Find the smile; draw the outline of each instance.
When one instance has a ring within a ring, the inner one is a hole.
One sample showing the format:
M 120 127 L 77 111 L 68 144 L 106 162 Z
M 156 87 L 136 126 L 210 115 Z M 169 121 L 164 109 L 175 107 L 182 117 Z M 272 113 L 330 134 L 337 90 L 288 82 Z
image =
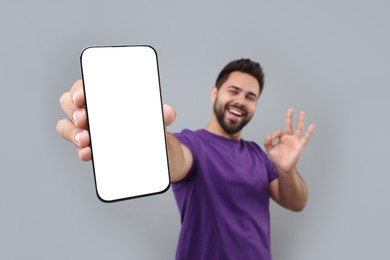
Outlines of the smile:
M 232 108 L 232 107 L 228 109 L 229 112 L 239 117 L 241 117 L 245 114 L 244 113 L 235 108 Z

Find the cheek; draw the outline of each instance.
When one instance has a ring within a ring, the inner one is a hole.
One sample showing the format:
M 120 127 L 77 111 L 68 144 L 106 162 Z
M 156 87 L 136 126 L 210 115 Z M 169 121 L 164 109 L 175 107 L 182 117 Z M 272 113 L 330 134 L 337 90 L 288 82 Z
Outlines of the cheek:
M 217 99 L 216 97 L 215 101 L 219 106 L 226 106 L 224 105 L 228 104 L 229 100 L 220 95 L 221 96 L 217 96 Z
M 256 108 L 256 104 L 249 104 L 247 107 L 247 108 L 249 115 L 253 115 L 255 112 Z

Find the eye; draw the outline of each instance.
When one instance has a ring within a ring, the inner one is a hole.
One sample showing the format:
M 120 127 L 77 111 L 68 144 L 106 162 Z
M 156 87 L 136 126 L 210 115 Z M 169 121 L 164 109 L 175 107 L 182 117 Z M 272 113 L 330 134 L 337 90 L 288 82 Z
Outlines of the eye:
M 233 94 L 234 95 L 238 94 L 238 91 L 234 89 L 229 89 L 229 92 Z
M 245 98 L 248 98 L 246 99 L 252 102 L 255 102 L 256 100 L 256 99 L 253 95 L 249 95 Z

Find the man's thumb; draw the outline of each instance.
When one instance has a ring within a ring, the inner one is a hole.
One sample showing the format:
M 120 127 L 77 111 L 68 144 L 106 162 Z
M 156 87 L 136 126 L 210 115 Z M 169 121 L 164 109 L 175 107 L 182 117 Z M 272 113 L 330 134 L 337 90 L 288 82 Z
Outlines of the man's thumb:
M 164 104 L 163 107 L 163 112 L 164 116 L 165 126 L 168 126 L 172 124 L 176 117 L 176 113 L 175 111 L 170 105 Z

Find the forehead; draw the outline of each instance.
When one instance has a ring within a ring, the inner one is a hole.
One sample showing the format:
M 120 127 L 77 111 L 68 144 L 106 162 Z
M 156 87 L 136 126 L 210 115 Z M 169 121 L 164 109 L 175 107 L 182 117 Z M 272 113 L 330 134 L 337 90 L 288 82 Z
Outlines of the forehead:
M 241 88 L 243 91 L 247 92 L 251 92 L 259 96 L 260 88 L 258 81 L 256 78 L 249 74 L 237 71 L 235 71 L 230 74 L 228 78 L 221 87 L 222 88 L 227 88 L 233 86 Z

